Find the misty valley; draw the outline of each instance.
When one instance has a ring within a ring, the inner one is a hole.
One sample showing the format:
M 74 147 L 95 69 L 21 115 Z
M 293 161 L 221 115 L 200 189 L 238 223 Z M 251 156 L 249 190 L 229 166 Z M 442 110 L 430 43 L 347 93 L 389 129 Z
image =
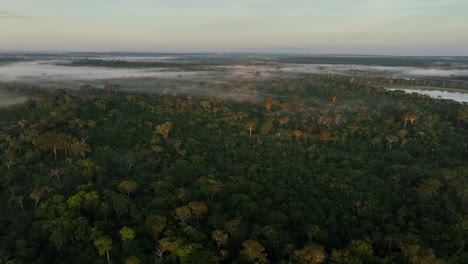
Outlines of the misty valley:
M 318 56 L 243 53 L 26 53 L 0 53 L 0 263 L 300 263 L 304 264 L 325 263 L 407 263 L 411 264 L 468 263 L 468 57 Z

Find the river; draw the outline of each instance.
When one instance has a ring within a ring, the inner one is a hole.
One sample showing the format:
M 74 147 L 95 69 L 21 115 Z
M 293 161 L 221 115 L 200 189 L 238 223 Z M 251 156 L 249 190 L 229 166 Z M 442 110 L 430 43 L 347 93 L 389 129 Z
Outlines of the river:
M 387 90 L 399 90 L 403 91 L 407 93 L 415 93 L 420 94 L 427 95 L 434 98 L 441 99 L 448 99 L 453 100 L 459 102 L 468 102 L 468 93 L 453 92 L 436 90 L 421 90 L 405 89 L 387 88 Z

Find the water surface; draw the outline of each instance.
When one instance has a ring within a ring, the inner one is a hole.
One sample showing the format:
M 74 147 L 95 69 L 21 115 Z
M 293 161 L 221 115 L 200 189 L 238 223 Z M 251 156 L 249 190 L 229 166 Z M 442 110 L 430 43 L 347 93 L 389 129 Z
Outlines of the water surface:
M 403 91 L 407 93 L 415 93 L 425 95 L 427 95 L 434 98 L 441 99 L 448 99 L 453 100 L 459 102 L 468 102 L 468 93 L 452 92 L 447 91 L 431 90 L 422 90 L 404 89 L 388 88 L 388 90 L 399 90 Z

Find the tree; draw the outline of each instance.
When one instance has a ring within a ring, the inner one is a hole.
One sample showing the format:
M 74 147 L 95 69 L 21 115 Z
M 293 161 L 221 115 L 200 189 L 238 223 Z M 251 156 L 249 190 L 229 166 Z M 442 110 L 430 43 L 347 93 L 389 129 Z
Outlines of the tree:
M 207 109 L 210 110 L 211 108 L 210 102 L 208 101 L 202 101 L 201 100 L 200 105 L 203 109 Z
M 410 122 L 410 125 L 413 126 L 414 124 L 414 123 L 418 117 L 418 113 L 413 111 L 414 112 L 410 112 L 408 115 L 408 118 Z
M 100 256 L 103 256 L 105 253 L 107 256 L 107 261 L 109 264 L 110 260 L 109 252 L 112 248 L 112 239 L 106 236 L 103 236 L 94 241 L 94 244 L 98 250 Z
M 328 99 L 333 102 L 335 102 L 338 97 L 340 96 L 340 92 L 336 90 L 332 90 L 334 91 L 330 91 L 328 95 Z
M 188 244 L 181 240 L 180 238 L 175 237 L 173 238 L 164 238 L 158 241 L 159 244 L 158 249 L 160 247 L 163 254 L 165 252 L 163 251 L 168 251 L 172 253 L 176 256 L 179 257 L 179 262 L 184 263 L 186 263 L 186 258 L 190 256 L 192 253 L 198 249 L 200 249 L 201 245 L 193 243 Z M 162 257 L 162 254 L 158 253 L 158 251 L 157 250 L 157 255 Z
M 48 151 L 53 151 L 54 159 L 56 159 L 58 154 L 57 150 L 63 149 L 66 157 L 68 154 L 68 149 L 74 138 L 66 134 L 49 131 L 42 134 L 38 134 L 37 131 L 28 131 L 28 137 L 32 142 L 36 146 L 43 150 Z
M 125 259 L 125 264 L 139 264 L 140 262 L 140 260 L 135 256 L 130 256 Z
M 267 97 L 263 100 L 262 104 L 263 108 L 264 106 L 265 108 L 269 113 L 271 111 L 271 107 L 274 103 L 274 102 L 272 97 Z
M 152 147 L 152 151 L 153 151 L 159 154 L 160 153 L 164 151 L 164 148 L 160 146 L 157 145 Z
M 373 255 L 373 250 L 369 240 L 365 239 L 366 240 L 351 240 L 349 244 L 342 250 L 333 250 L 332 253 L 331 260 L 336 263 L 351 264 L 359 264 L 365 262 L 370 259 Z
M 386 139 L 388 144 L 387 145 L 389 150 L 393 149 L 392 148 L 392 144 L 398 142 L 398 137 L 393 135 L 388 135 L 384 138 Z
M 215 195 L 222 191 L 224 187 L 224 185 L 221 181 L 217 180 L 212 177 L 202 177 L 198 179 L 197 178 L 197 182 L 200 186 L 200 191 L 207 196 L 207 201 L 212 201 Z
M 187 206 L 181 206 L 183 207 L 176 208 L 175 211 L 175 219 L 179 220 L 182 222 L 186 222 L 189 218 L 190 220 L 191 214 L 191 208 Z
M 268 135 L 271 130 L 273 127 L 273 123 L 274 119 L 270 118 L 266 120 L 265 121 L 261 126 L 260 130 L 262 135 Z
M 424 249 L 419 246 L 420 245 L 416 245 L 410 244 L 412 245 L 407 245 L 405 246 L 405 250 L 407 255 L 406 257 L 408 261 L 409 264 L 444 264 L 445 262 L 437 258 L 434 254 L 432 249 Z
M 216 242 L 218 249 L 219 250 L 221 246 L 226 246 L 228 241 L 228 234 L 222 230 L 216 229 L 218 230 L 214 230 L 211 235 L 212 239 Z
M 34 191 L 30 193 L 30 198 L 35 201 L 35 207 L 36 209 L 39 202 L 43 197 L 44 195 L 42 191 L 40 190 L 34 190 Z
M 136 182 L 132 181 L 124 180 L 126 181 L 122 181 L 118 186 L 118 189 L 123 192 L 127 193 L 127 196 L 138 188 L 138 184 Z
M 167 140 L 169 134 L 172 129 L 172 125 L 173 126 L 171 122 L 165 122 L 165 123 L 158 125 L 155 128 L 156 133 L 160 134 L 164 139 L 165 140 Z
M 311 242 L 313 238 L 319 234 L 320 230 L 319 226 L 315 225 L 307 225 L 305 229 L 305 231 L 307 235 L 309 242 Z
M 267 254 L 265 251 L 265 249 L 258 241 L 254 240 L 247 240 L 242 243 L 243 248 L 240 253 L 251 263 L 257 263 L 261 264 L 263 263 L 267 263 Z
M 3 161 L 4 159 L 4 165 L 8 168 L 6 169 L 10 170 L 11 166 L 15 164 L 15 157 L 16 159 L 14 152 L 11 150 L 9 149 L 5 151 Z
M 126 196 L 122 194 L 117 193 L 108 191 L 108 192 L 104 194 L 109 198 L 110 202 L 111 202 L 112 208 L 116 213 L 117 214 L 117 218 L 120 219 L 120 216 L 128 212 L 132 205 L 132 203 L 130 199 Z
M 60 182 L 60 178 L 64 173 L 65 175 L 65 170 L 62 168 L 58 168 L 59 167 L 50 170 L 51 174 L 55 176 L 56 177 L 58 182 Z
M 289 118 L 287 117 L 283 117 L 279 119 L 279 123 L 283 126 L 287 124 L 289 122 Z
M 9 200 L 9 204 L 13 206 L 18 206 L 18 204 L 23 211 L 24 211 L 24 206 L 23 204 L 24 196 L 22 195 L 18 196 L 12 196 Z
M 418 191 L 419 195 L 423 198 L 429 198 L 434 196 L 439 190 L 442 186 L 442 184 L 438 179 L 432 178 L 428 178 L 430 179 L 425 179 L 419 184 Z
M 119 233 L 121 237 L 122 241 L 126 241 L 133 240 L 135 237 L 135 231 L 132 229 L 125 226 L 121 229 L 120 229 Z
M 195 214 L 197 221 L 198 222 L 200 216 L 201 216 L 207 213 L 208 212 L 208 208 L 205 202 L 197 201 L 193 202 L 189 202 L 188 205 L 194 214 Z
M 157 247 L 156 248 L 156 255 L 160 258 L 162 258 L 163 254 L 168 250 L 166 246 L 165 247 L 165 243 L 158 243 Z
M 229 255 L 229 251 L 225 249 L 221 249 L 219 252 L 218 259 L 217 257 L 217 262 L 216 262 L 217 264 L 228 257 Z
M 252 131 L 255 129 L 256 121 L 252 121 L 254 120 L 246 122 L 245 126 L 249 131 L 249 139 L 251 142 L 252 136 Z
M 456 116 L 457 123 L 460 125 L 464 124 L 468 122 L 468 107 L 464 107 L 460 109 L 459 109 Z
M 119 89 L 120 87 L 120 85 L 118 84 L 114 84 L 106 83 L 104 86 L 104 90 L 109 94 L 114 91 Z
M 91 152 L 91 147 L 86 143 L 84 139 L 81 141 L 77 141 L 70 145 L 70 151 L 73 155 L 77 156 L 79 155 L 83 158 L 85 158 L 87 153 Z
M 294 256 L 297 261 L 302 264 L 316 264 L 323 263 L 325 260 L 326 256 L 324 250 L 321 246 L 311 244 L 305 246 L 300 250 L 295 250 L 294 252 Z
M 155 238 L 158 238 L 161 233 L 163 232 L 167 225 L 167 219 L 165 216 L 157 215 L 152 215 L 148 217 L 147 216 L 146 223 L 147 227 Z
M 404 146 L 407 141 L 406 136 L 408 135 L 408 131 L 405 129 L 401 129 L 403 130 L 399 130 L 397 134 L 398 134 L 398 138 L 399 137 L 401 142 L 401 146 Z
M 327 143 L 331 140 L 332 136 L 329 130 L 327 129 L 321 131 L 318 137 L 320 141 L 324 142 L 322 143 Z
M 299 130 L 296 130 L 292 133 L 295 135 L 297 143 L 298 142 L 299 142 L 303 133 L 303 132 Z
M 228 235 L 234 236 L 237 234 L 241 225 L 241 220 L 239 219 L 232 219 L 228 221 L 227 221 L 224 226 L 225 226 L 225 230 L 230 234 Z

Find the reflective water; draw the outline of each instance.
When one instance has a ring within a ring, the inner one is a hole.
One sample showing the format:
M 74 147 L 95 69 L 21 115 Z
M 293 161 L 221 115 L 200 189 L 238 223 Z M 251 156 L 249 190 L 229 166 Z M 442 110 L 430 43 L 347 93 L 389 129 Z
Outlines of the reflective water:
M 398 89 L 388 88 L 388 90 L 399 90 L 404 91 L 407 93 L 415 93 L 419 94 L 428 95 L 434 98 L 443 99 L 448 99 L 453 100 L 459 102 L 468 102 L 468 93 L 450 92 L 446 91 L 432 90 L 418 90 L 402 89 Z

